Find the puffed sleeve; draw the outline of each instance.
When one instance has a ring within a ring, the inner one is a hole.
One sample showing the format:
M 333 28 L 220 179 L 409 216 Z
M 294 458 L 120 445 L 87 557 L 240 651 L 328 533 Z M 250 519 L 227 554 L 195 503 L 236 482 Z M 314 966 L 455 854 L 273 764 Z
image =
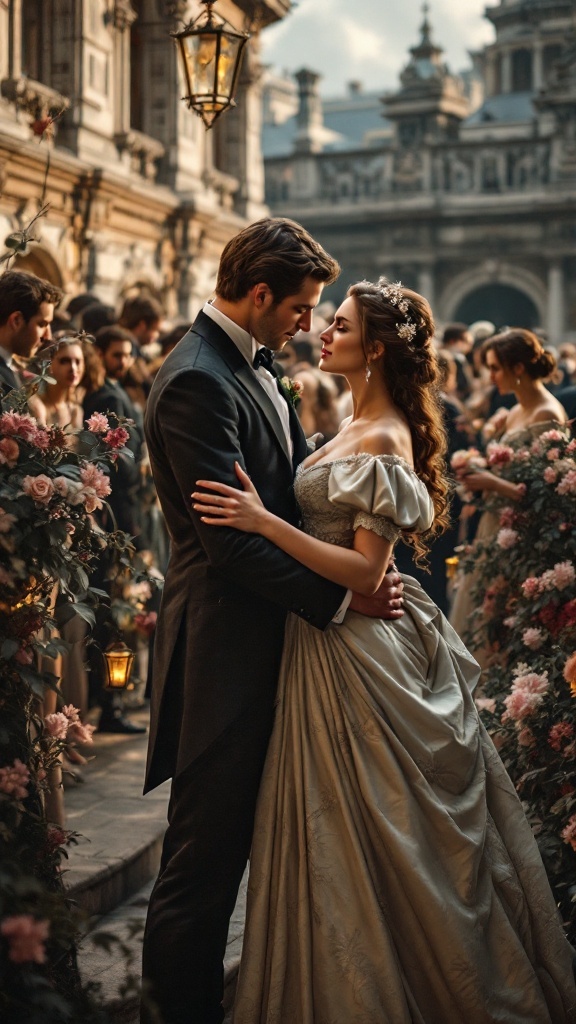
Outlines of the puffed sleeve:
M 415 532 L 424 532 L 432 525 L 434 514 L 433 504 L 424 484 L 403 460 L 398 460 L 393 456 L 374 456 L 366 455 L 334 463 L 331 469 L 328 486 L 328 499 L 336 505 L 348 507 L 355 512 L 353 523 L 354 530 L 363 527 L 373 531 L 394 543 L 402 531 Z

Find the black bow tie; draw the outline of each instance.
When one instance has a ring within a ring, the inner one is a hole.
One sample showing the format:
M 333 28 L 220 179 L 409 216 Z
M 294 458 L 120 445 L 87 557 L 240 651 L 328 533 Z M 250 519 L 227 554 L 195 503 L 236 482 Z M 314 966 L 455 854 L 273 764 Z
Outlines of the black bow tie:
M 276 376 L 273 366 L 275 355 L 273 351 L 266 347 L 262 347 L 257 350 L 253 360 L 253 366 L 256 371 L 261 365 L 274 376 Z

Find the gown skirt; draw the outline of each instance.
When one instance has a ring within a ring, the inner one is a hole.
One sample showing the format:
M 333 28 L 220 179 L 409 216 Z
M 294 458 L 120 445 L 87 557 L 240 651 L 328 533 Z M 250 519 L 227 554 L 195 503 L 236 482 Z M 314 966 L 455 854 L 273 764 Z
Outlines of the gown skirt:
M 233 1024 L 559 1024 L 576 1021 L 576 989 L 573 982 L 571 948 L 565 939 L 537 847 L 517 795 L 479 718 L 472 694 L 479 668 L 445 618 L 414 579 L 404 577 L 405 617 L 396 621 L 374 620 L 349 611 L 343 624 L 320 632 L 294 615 L 288 621 L 276 720 L 259 799 L 249 879 L 247 922 Z

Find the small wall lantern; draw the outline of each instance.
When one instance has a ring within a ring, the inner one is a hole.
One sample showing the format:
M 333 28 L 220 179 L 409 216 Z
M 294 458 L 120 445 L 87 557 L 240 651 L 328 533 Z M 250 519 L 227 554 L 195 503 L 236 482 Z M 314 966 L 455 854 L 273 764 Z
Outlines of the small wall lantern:
M 116 690 L 125 689 L 129 683 L 134 658 L 134 654 L 126 644 L 122 642 L 117 642 L 109 645 L 104 654 L 104 658 L 106 667 L 107 679 L 106 688 Z

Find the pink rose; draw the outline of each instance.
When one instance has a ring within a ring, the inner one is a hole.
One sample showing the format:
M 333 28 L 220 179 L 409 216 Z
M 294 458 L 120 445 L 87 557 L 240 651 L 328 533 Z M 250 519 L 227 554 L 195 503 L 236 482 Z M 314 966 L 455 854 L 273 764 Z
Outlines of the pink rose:
M 556 482 L 557 475 L 556 470 L 552 467 L 545 467 L 543 474 L 543 478 L 546 483 L 551 484 Z
M 50 434 L 46 430 L 39 428 L 36 432 L 32 442 L 35 446 L 44 451 L 46 451 L 50 446 Z
M 487 446 L 487 452 L 488 464 L 491 466 L 506 465 L 514 458 L 514 451 L 510 446 L 493 442 Z
M 563 675 L 567 683 L 571 684 L 576 683 L 576 650 L 567 660 L 564 666 Z
M 540 439 L 543 443 L 549 441 L 554 442 L 561 441 L 565 439 L 563 434 L 559 430 L 555 429 L 550 430 L 545 432 L 540 435 Z
M 562 749 L 563 744 L 562 740 L 568 740 L 572 738 L 574 731 L 573 726 L 567 722 L 560 722 L 551 727 L 548 737 L 548 742 L 552 749 L 559 751 Z
M 450 463 L 452 469 L 456 470 L 461 469 L 466 467 L 470 456 L 469 451 L 465 449 L 461 449 L 454 452 L 451 458 Z
M 569 561 L 565 561 L 561 563 L 556 563 L 553 569 L 548 573 L 542 574 L 548 577 L 552 583 L 557 589 L 562 590 L 574 583 L 576 577 L 576 573 L 573 564 Z
M 5 464 L 11 469 L 15 467 L 19 458 L 20 450 L 18 443 L 11 437 L 5 437 L 0 442 L 0 464 Z
M 20 414 L 13 412 L 6 412 L 0 416 L 0 433 L 21 437 L 29 443 L 34 443 L 38 429 L 36 421 L 30 416 L 26 414 Z
M 18 800 L 25 799 L 28 795 L 27 786 L 30 780 L 30 774 L 28 769 L 18 758 L 14 760 L 12 767 L 7 766 L 0 769 L 0 791 L 13 796 Z
M 539 674 L 532 672 L 527 672 L 516 676 L 512 688 L 512 693 L 521 692 L 535 694 L 544 694 L 549 688 L 548 672 L 544 671 L 543 673 Z
M 498 545 L 505 550 L 512 548 L 516 545 L 519 535 L 515 530 L 508 528 L 503 528 L 498 531 L 496 540 Z
M 104 433 L 110 429 L 110 425 L 108 419 L 104 414 L 98 413 L 94 413 L 89 419 L 85 421 L 88 430 L 94 433 Z
M 96 727 L 90 724 L 85 724 L 78 721 L 70 724 L 68 731 L 68 738 L 76 742 L 84 744 L 93 744 L 93 734 Z
M 118 427 L 108 431 L 104 436 L 103 440 L 110 448 L 117 449 L 124 447 L 130 437 L 129 431 L 122 427 Z
M 544 642 L 545 638 L 544 632 L 538 628 L 528 628 L 523 631 L 522 637 L 524 645 L 533 650 L 538 650 Z
M 548 461 L 557 461 L 560 456 L 560 450 L 557 448 L 551 448 L 547 453 L 546 457 Z
M 57 712 L 45 716 L 44 723 L 45 729 L 48 734 L 55 739 L 65 740 L 67 735 L 69 724 L 67 717 L 62 712 Z
M 499 516 L 499 522 L 501 527 L 511 528 L 516 520 L 516 514 L 513 508 L 507 506 L 500 511 Z
M 560 834 L 564 842 L 570 845 L 575 852 L 576 850 L 576 815 L 572 815 L 567 824 Z
M 89 464 L 81 469 L 80 474 L 82 482 L 85 488 L 92 488 L 95 494 L 100 498 L 106 498 L 111 492 L 109 479 L 95 464 Z
M 506 710 L 503 714 L 501 719 L 503 723 L 510 720 L 517 722 L 532 715 L 543 699 L 541 694 L 528 692 L 523 690 L 519 690 L 510 694 L 505 698 L 504 703 Z
M 79 721 L 79 710 L 70 704 L 62 707 L 62 712 L 66 717 L 70 723 L 75 723 Z
M 556 488 L 556 492 L 561 495 L 572 494 L 576 494 L 576 470 L 569 470 L 562 479 L 561 479 Z
M 9 945 L 8 958 L 14 963 L 22 963 L 33 962 L 42 964 L 46 961 L 45 943 L 49 935 L 49 922 L 45 920 L 35 920 L 30 913 L 8 917 L 0 925 L 0 932 L 8 941 Z
M 43 473 L 36 476 L 25 476 L 22 482 L 23 492 L 39 504 L 47 504 L 55 493 L 54 485 L 51 479 Z

